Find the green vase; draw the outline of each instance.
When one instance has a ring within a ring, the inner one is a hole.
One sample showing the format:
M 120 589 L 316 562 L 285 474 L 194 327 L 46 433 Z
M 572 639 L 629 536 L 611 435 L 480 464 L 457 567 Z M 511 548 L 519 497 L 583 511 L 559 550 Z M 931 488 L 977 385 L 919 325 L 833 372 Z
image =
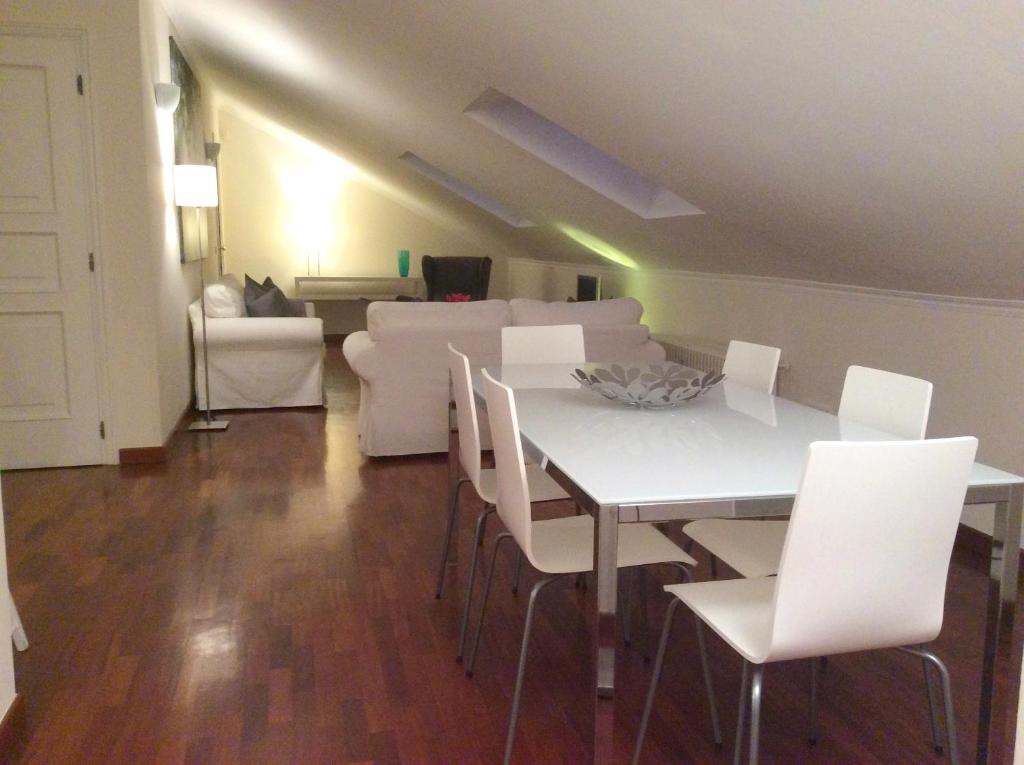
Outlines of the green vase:
M 398 272 L 400 277 L 407 277 L 409 273 L 410 259 L 410 254 L 409 250 L 398 250 Z

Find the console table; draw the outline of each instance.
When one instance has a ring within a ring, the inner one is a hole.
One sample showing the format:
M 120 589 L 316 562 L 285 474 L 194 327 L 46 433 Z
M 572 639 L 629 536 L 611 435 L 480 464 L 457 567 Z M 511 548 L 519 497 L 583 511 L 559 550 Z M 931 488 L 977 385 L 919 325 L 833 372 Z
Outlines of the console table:
M 418 277 L 376 276 L 296 276 L 295 281 L 295 297 L 313 302 L 316 307 L 316 315 L 324 320 L 324 334 L 345 334 L 366 329 L 365 310 L 367 301 L 382 300 L 393 300 L 398 296 L 419 297 L 423 296 L 423 280 Z

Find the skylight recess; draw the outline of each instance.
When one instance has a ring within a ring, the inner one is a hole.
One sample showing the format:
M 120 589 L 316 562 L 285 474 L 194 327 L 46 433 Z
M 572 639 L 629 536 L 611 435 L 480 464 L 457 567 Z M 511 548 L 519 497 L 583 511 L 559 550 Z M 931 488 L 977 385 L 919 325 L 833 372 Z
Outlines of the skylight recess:
M 407 163 L 418 172 L 466 200 L 495 216 L 514 227 L 520 228 L 536 226 L 535 223 L 513 212 L 496 200 L 450 175 L 412 152 L 404 152 L 399 158 Z
M 701 210 L 669 190 L 659 186 L 633 169 L 518 101 L 490 87 L 464 110 L 466 115 L 600 194 L 646 219 L 651 219 L 704 214 Z

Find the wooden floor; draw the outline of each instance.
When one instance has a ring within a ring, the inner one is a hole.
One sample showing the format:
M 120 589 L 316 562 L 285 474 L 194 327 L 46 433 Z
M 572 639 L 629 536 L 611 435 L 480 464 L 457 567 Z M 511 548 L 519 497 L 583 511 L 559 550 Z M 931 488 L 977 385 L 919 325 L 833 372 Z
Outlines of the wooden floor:
M 446 598 L 436 602 L 432 591 L 444 513 L 446 463 L 441 455 L 370 460 L 356 449 L 357 386 L 335 343 L 329 350 L 329 409 L 233 414 L 226 433 L 174 435 L 167 465 L 13 472 L 3 475 L 11 583 L 32 647 L 16 659 L 18 689 L 27 699 L 29 735 L 23 763 L 499 763 L 526 601 L 509 593 L 509 565 L 500 568 L 481 660 L 472 681 L 454 661 L 463 570 L 453 569 Z M 888 652 L 835 658 L 823 678 L 819 744 L 805 744 L 806 664 L 772 666 L 765 675 L 763 762 L 861 763 L 942 763 L 931 747 L 920 662 L 904 655 Z M 525 763 L 584 762 L 590 709 L 588 626 L 591 594 L 567 584 L 551 587 L 541 602 L 526 685 L 515 761 Z M 739 662 L 718 640 L 711 645 L 727 745 L 723 754 L 712 748 L 690 621 L 679 620 L 645 750 L 644 763 L 727 762 L 733 736 Z M 944 630 L 936 648 L 951 666 L 964 762 L 973 761 L 981 628 L 986 584 L 983 569 L 967 556 L 958 556 L 952 569 Z M 650 672 L 640 649 L 620 650 L 617 745 L 621 761 L 628 761 Z M 468 560 L 471 521 L 481 505 L 467 501 L 459 540 L 461 560 Z M 658 629 L 666 602 L 662 593 L 649 597 L 652 630 Z

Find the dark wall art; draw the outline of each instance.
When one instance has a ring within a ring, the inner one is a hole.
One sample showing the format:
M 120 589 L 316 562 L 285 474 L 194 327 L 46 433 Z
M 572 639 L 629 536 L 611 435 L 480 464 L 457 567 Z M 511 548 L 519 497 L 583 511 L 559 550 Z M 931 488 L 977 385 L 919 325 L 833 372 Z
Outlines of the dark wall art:
M 206 162 L 200 85 L 172 36 L 169 40 L 171 80 L 181 88 L 180 102 L 174 114 L 175 164 L 202 164 Z M 178 208 L 178 225 L 181 261 L 186 262 L 198 260 L 211 254 L 208 227 L 208 212 L 204 209 Z

